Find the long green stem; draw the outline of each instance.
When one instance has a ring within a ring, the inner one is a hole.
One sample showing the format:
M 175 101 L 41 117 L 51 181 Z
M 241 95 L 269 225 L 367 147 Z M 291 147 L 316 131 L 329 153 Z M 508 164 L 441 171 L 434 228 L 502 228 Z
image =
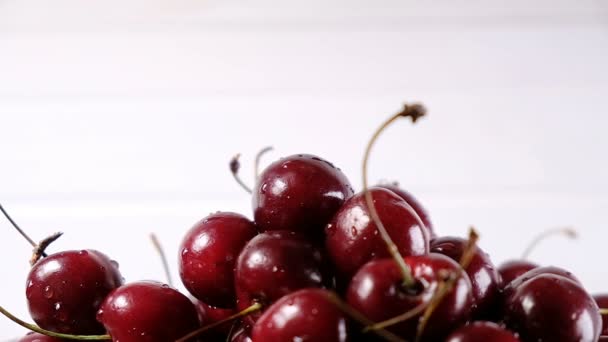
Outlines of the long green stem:
M 47 336 L 64 339 L 77 340 L 95 341 L 106 340 L 111 340 L 111 337 L 108 335 L 74 335 L 68 334 L 58 333 L 43 329 L 33 324 L 24 321 L 18 318 L 9 312 L 0 305 L 0 312 L 5 316 L 14 322 L 23 327 L 30 330 Z

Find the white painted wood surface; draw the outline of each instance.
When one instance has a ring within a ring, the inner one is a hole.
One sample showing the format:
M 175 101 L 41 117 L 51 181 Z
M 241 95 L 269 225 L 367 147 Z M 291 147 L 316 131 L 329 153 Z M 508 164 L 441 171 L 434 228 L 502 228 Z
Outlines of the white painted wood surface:
M 243 152 L 245 177 L 252 153 L 270 143 L 278 149 L 268 159 L 296 152 L 316 153 L 339 164 L 358 187 L 362 149 L 372 130 L 405 101 L 422 100 L 429 106 L 430 116 L 413 129 L 406 122 L 390 129 L 378 145 L 372 167 L 372 177 L 398 179 L 426 203 L 442 234 L 464 234 L 471 223 L 483 233 L 481 244 L 498 261 L 517 256 L 534 233 L 555 226 L 574 225 L 582 235 L 576 244 L 557 238 L 546 242 L 534 254 L 535 261 L 571 268 L 592 292 L 607 291 L 608 270 L 597 266 L 607 239 L 608 205 L 608 99 L 608 3 L 601 1 L 368 1 L 134 1 L 56 1 L 0 0 L 0 144 L 1 148 L 0 200 L 36 239 L 59 229 L 67 233 L 54 249 L 98 248 L 118 259 L 127 279 L 160 278 L 163 274 L 145 234 L 156 231 L 173 257 L 184 231 L 199 218 L 215 210 L 238 210 L 249 215 L 249 201 L 232 181 L 225 162 L 236 152 Z M 24 289 L 29 248 L 0 220 L 0 236 L 3 272 L 0 301 L 20 316 L 27 317 Z M 0 318 L 0 338 L 18 335 L 23 330 Z

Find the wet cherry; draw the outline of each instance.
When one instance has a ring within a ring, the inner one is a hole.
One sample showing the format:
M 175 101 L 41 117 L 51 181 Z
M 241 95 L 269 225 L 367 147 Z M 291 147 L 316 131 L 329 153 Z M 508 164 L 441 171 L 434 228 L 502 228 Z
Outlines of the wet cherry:
M 226 309 L 214 307 L 194 298 L 193 302 L 196 307 L 199 314 L 199 318 L 203 326 L 217 322 L 223 320 L 236 313 L 236 309 Z M 228 335 L 231 330 L 232 330 L 233 322 L 228 322 L 212 329 L 212 333 L 219 334 Z
M 473 311 L 473 315 L 477 317 L 486 317 L 493 316 L 495 312 L 495 307 L 499 302 L 501 279 L 492 262 L 488 254 L 484 252 L 481 248 L 476 247 L 474 255 L 466 270 L 472 285 L 474 305 Z M 442 254 L 447 256 L 459 263 L 468 241 L 457 237 L 441 237 L 431 241 L 431 252 Z
M 179 262 L 180 276 L 185 286 L 192 295 L 206 303 L 217 307 L 232 308 L 236 307 L 236 298 L 234 280 L 234 269 L 238 255 L 247 242 L 257 234 L 257 230 L 253 222 L 240 214 L 223 212 L 210 215 L 196 224 L 186 235 L 180 247 Z
M 293 231 L 320 238 L 327 223 L 335 213 L 353 193 L 352 187 L 344 174 L 332 164 L 316 156 L 300 154 L 291 156 L 278 160 L 266 168 L 260 176 L 253 190 L 253 207 L 255 221 L 263 231 L 284 230 Z
M 414 288 L 404 288 L 402 275 L 395 261 L 391 259 L 382 259 L 371 261 L 362 267 L 353 278 L 347 293 L 347 302 L 355 309 L 374 322 L 380 322 L 397 316 L 431 301 L 440 283 L 445 281 L 446 273 L 457 272 L 461 267 L 451 259 L 443 255 L 434 253 L 422 256 L 405 257 L 406 264 L 411 268 L 412 274 L 417 283 Z M 462 272 L 454 284 L 453 288 L 444 298 L 432 315 L 422 336 L 424 340 L 434 341 L 443 339 L 455 327 L 465 322 L 469 318 L 473 301 L 471 283 L 466 273 Z M 407 339 L 415 338 L 419 321 L 422 316 L 420 312 L 408 320 L 386 328 Z
M 446 340 L 446 342 L 520 342 L 520 339 L 511 332 L 492 322 L 488 322 L 478 321 L 464 326 L 452 333 Z
M 389 184 L 381 184 L 376 186 L 378 187 L 385 188 L 392 191 L 404 200 L 411 206 L 421 219 L 427 229 L 429 233 L 429 238 L 435 238 L 436 236 L 433 224 L 427 211 L 417 199 L 410 193 L 401 188 L 398 184 L 394 183 Z
M 276 302 L 266 310 L 253 327 L 252 332 L 252 342 L 277 341 L 304 341 L 314 342 L 318 341 L 337 342 L 343 342 L 348 340 L 346 318 L 342 311 L 329 299 L 330 295 L 327 290 L 319 289 L 303 289 L 285 296 Z
M 326 231 L 326 250 L 340 274 L 348 280 L 362 265 L 371 260 L 377 258 L 390 257 L 387 246 L 380 236 L 376 225 L 370 217 L 363 193 L 358 193 L 346 201 L 327 226 Z M 428 253 L 429 245 L 427 233 L 420 226 L 407 208 L 405 201 L 393 192 L 383 188 L 370 188 L 376 210 L 389 235 L 403 256 L 420 255 Z
M 66 251 L 54 254 L 38 261 L 31 269 L 27 279 L 26 296 L 30 313 L 33 319 L 41 328 L 56 332 L 71 334 L 102 334 L 105 330 L 101 324 L 95 319 L 97 310 L 106 296 L 114 289 L 121 285 L 123 281 L 116 263 L 100 252 L 92 250 L 83 250 L 79 251 Z
M 566 342 L 593 342 L 597 341 L 601 331 L 601 317 L 596 303 L 579 284 L 563 276 L 545 273 L 532 278 L 517 286 L 511 294 L 507 297 L 505 311 L 505 321 L 508 327 L 519 333 L 523 341 L 551 342 L 555 341 Z
M 503 287 L 508 285 L 512 281 L 516 278 L 525 273 L 535 268 L 540 267 L 538 264 L 530 262 L 526 260 L 521 259 L 519 260 L 511 260 L 503 263 L 498 267 L 498 271 L 501 276 L 502 280 Z
M 200 324 L 198 313 L 194 305 L 189 298 L 167 285 L 158 282 L 148 281 L 141 281 L 124 285 L 111 292 L 104 300 L 97 315 L 98 320 L 103 324 L 107 331 L 115 342 L 161 342 L 174 341 L 199 328 Z

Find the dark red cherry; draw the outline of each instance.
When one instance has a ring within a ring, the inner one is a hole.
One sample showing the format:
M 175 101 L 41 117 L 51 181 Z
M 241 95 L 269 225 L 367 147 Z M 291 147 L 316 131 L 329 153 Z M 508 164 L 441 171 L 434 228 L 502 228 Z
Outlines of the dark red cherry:
M 122 284 L 122 279 L 116 263 L 100 252 L 92 250 L 82 250 L 80 251 L 66 251 L 54 254 L 38 261 L 31 269 L 27 279 L 26 296 L 30 313 L 33 319 L 41 328 L 52 331 L 69 334 L 102 334 L 106 331 L 96 319 L 96 313 L 105 297 L 114 289 Z
M 417 283 L 414 288 L 404 288 L 401 273 L 394 259 L 382 259 L 371 261 L 362 267 L 353 278 L 347 292 L 347 300 L 350 305 L 374 322 L 380 322 L 399 315 L 430 301 L 439 285 L 445 278 L 445 272 L 456 272 L 461 268 L 458 264 L 444 255 L 432 253 L 422 256 L 405 257 L 406 264 L 411 268 L 412 274 Z M 452 290 L 444 298 L 441 303 L 433 313 L 424 331 L 423 340 L 436 341 L 442 340 L 453 330 L 469 318 L 473 301 L 471 283 L 466 273 L 462 272 L 460 277 L 456 281 Z M 419 314 L 410 319 L 387 329 L 409 340 L 413 339 L 416 335 L 416 331 L 421 315 Z
M 342 311 L 329 299 L 330 294 L 327 290 L 319 289 L 303 289 L 287 295 L 280 299 L 267 309 L 252 328 L 252 342 L 277 341 L 302 341 L 315 342 L 319 341 L 330 342 L 344 342 L 348 340 L 346 318 Z
M 226 309 L 214 307 L 194 298 L 193 302 L 196 307 L 199 314 L 199 318 L 203 326 L 221 321 L 236 313 L 236 309 Z M 233 322 L 227 322 L 212 329 L 214 333 L 219 334 L 228 335 L 231 330 L 232 330 Z
M 200 324 L 197 310 L 189 298 L 167 285 L 158 282 L 148 281 L 141 281 L 124 285 L 111 292 L 104 300 L 97 315 L 98 320 L 103 324 L 107 331 L 115 342 L 161 342 L 174 341 L 199 328 Z
M 592 297 L 577 283 L 563 276 L 545 273 L 532 278 L 519 285 L 507 298 L 505 310 L 505 322 L 509 328 L 519 333 L 523 341 L 554 342 L 593 342 L 597 341 L 601 331 L 601 318 L 598 307 Z
M 326 250 L 340 274 L 346 278 L 350 278 L 359 268 L 372 259 L 390 257 L 385 243 L 380 236 L 376 225 L 369 215 L 364 193 L 358 193 L 349 199 L 339 210 L 326 228 Z M 391 191 L 381 188 L 370 188 L 376 210 L 378 215 L 400 252 L 402 256 L 421 255 L 429 253 L 429 245 L 427 233 L 420 226 L 407 208 L 404 200 Z
M 68 341 L 44 335 L 37 333 L 31 332 L 26 335 L 17 341 L 20 342 L 57 342 Z
M 198 222 L 186 235 L 180 247 L 179 264 L 180 276 L 185 286 L 192 295 L 206 303 L 217 307 L 232 308 L 236 307 L 236 298 L 234 280 L 234 269 L 238 255 L 247 242 L 257 234 L 257 230 L 253 222 L 240 214 L 220 212 L 213 214 Z
M 268 305 L 285 295 L 302 288 L 313 287 L 320 287 L 324 285 L 324 276 L 321 251 L 300 235 L 286 231 L 269 231 L 256 236 L 246 245 L 238 258 L 235 275 L 238 303 L 238 307 L 241 311 L 256 302 Z M 245 318 L 249 323 L 253 322 L 252 317 L 260 316 L 254 314 Z
M 299 154 L 287 157 L 273 163 L 262 172 L 253 190 L 253 208 L 255 221 L 263 231 L 286 230 L 303 233 L 309 236 L 321 237 L 325 226 L 334 214 L 353 193 L 352 187 L 344 174 L 332 164 L 316 156 Z
M 601 294 L 599 295 L 595 295 L 593 299 L 597 302 L 596 303 L 600 309 L 608 309 L 608 294 Z M 602 331 L 601 335 L 603 335 L 608 336 L 608 315 L 602 315 Z
M 512 281 L 504 287 L 504 296 L 508 297 L 514 289 L 516 289 L 523 283 L 539 275 L 546 274 L 551 274 L 555 275 L 562 276 L 571 280 L 580 285 L 580 281 L 570 272 L 564 269 L 558 267 L 550 266 L 544 266 L 535 268 L 521 275 Z
M 464 326 L 455 331 L 447 338 L 446 342 L 521 342 L 519 338 L 509 331 L 492 322 L 488 322 L 478 321 Z
M 474 255 L 470 263 L 466 269 L 466 272 L 471 280 L 473 297 L 473 315 L 477 317 L 486 317 L 493 316 L 495 307 L 499 302 L 501 281 L 500 276 L 496 270 L 488 254 L 484 252 L 481 248 L 476 247 Z M 448 256 L 454 261 L 459 262 L 467 245 L 467 241 L 461 238 L 455 237 L 441 237 L 431 241 L 431 252 L 442 254 Z
M 429 215 L 427 211 L 417 199 L 410 193 L 406 191 L 400 187 L 396 184 L 381 184 L 376 186 L 378 187 L 385 188 L 392 191 L 404 200 L 411 206 L 421 219 L 425 226 L 428 230 L 430 238 L 435 238 L 436 236 L 432 222 Z
M 511 260 L 503 263 L 498 267 L 498 271 L 501 276 L 502 280 L 503 287 L 508 285 L 512 281 L 516 278 L 525 273 L 535 268 L 540 267 L 540 265 L 521 259 L 523 260 Z

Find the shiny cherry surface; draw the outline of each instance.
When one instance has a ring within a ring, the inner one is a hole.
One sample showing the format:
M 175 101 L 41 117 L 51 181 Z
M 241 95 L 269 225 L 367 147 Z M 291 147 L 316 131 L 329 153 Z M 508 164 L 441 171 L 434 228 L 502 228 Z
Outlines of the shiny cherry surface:
M 163 342 L 174 341 L 201 327 L 197 310 L 189 298 L 165 284 L 152 281 L 141 281 L 124 285 L 111 292 L 103 302 L 97 316 L 98 320 L 104 325 L 114 342 Z
M 580 285 L 580 281 L 570 272 L 564 269 L 558 267 L 550 266 L 544 266 L 535 268 L 521 275 L 512 281 L 508 284 L 504 286 L 504 296 L 507 297 L 511 294 L 513 290 L 517 289 L 521 284 L 537 276 L 544 274 L 550 274 L 562 276 L 571 280 Z
M 446 342 L 521 342 L 521 340 L 509 331 L 492 322 L 488 322 L 478 321 L 464 326 L 452 333 L 446 340 Z
M 41 328 L 52 331 L 69 334 L 103 334 L 105 330 L 101 324 L 95 319 L 97 310 L 108 293 L 122 284 L 122 279 L 116 263 L 100 252 L 92 250 L 81 250 L 79 251 L 66 251 L 54 254 L 40 260 L 33 266 L 27 278 L 26 296 L 29 310 L 33 319 Z
M 540 267 L 540 265 L 526 260 L 521 259 L 519 260 L 511 260 L 503 263 L 498 267 L 498 271 L 501 276 L 502 280 L 503 287 L 507 286 L 513 280 L 523 274 L 535 268 Z
M 596 302 L 596 303 L 600 309 L 608 309 L 608 294 L 599 294 L 594 296 L 593 297 Z M 602 331 L 601 335 L 606 336 L 608 337 L 608 315 L 602 315 Z
M 414 278 L 418 284 L 415 289 L 405 289 L 402 284 L 403 278 L 394 260 L 390 259 L 381 259 L 371 261 L 362 267 L 353 278 L 347 292 L 347 302 L 355 309 L 374 322 L 380 322 L 404 313 L 422 304 L 430 301 L 440 283 L 444 280 L 445 272 L 456 272 L 461 268 L 458 264 L 444 255 L 432 253 L 424 256 L 407 257 L 404 259 L 411 269 Z M 452 290 L 446 295 L 429 320 L 423 335 L 423 340 L 437 341 L 444 338 L 453 330 L 469 318 L 473 301 L 471 283 L 466 273 L 462 272 L 460 276 L 456 281 Z M 413 339 L 416 335 L 417 326 L 421 315 L 419 314 L 408 320 L 393 326 L 388 329 L 407 339 Z
M 551 342 L 593 342 L 597 341 L 601 331 L 601 319 L 598 307 L 592 297 L 577 283 L 563 276 L 545 273 L 532 278 L 519 285 L 507 298 L 505 310 L 505 322 L 510 329 L 519 333 L 523 341 Z
M 217 307 L 232 308 L 236 307 L 236 298 L 234 280 L 234 271 L 238 255 L 247 242 L 257 234 L 257 230 L 253 222 L 240 214 L 225 212 L 221 212 L 210 215 L 197 223 L 185 236 L 180 247 L 179 262 L 179 269 L 182 282 L 191 294 L 198 299 L 206 303 Z
M 427 210 L 423 206 L 412 194 L 406 191 L 400 187 L 396 184 L 381 184 L 377 187 L 385 188 L 392 191 L 408 203 L 414 210 L 418 215 L 427 229 L 429 233 L 429 237 L 432 238 L 436 237 L 433 224 L 431 220 Z
M 319 289 L 303 289 L 287 295 L 280 299 L 267 309 L 252 328 L 252 342 L 279 341 L 290 341 L 313 342 L 321 341 L 328 342 L 344 342 L 348 340 L 346 318 L 343 312 L 328 298 L 329 294 L 327 290 Z
M 327 161 L 312 155 L 299 154 L 280 159 L 269 166 L 263 171 L 253 190 L 253 200 L 254 220 L 263 231 L 286 230 L 303 233 L 309 236 L 320 237 L 326 224 L 347 199 L 354 193 L 348 180 L 342 171 Z
M 31 332 L 26 335 L 17 341 L 20 342 L 57 342 L 68 341 L 43 335 L 38 333 Z
M 320 287 L 324 285 L 324 276 L 321 251 L 310 242 L 298 234 L 286 231 L 269 231 L 256 236 L 245 246 L 238 259 L 235 276 L 238 301 L 238 308 L 242 310 L 257 302 L 267 306 L 281 297 L 301 288 L 314 287 Z M 254 317 L 258 315 L 251 315 L 246 318 Z
M 364 193 L 358 193 L 349 199 L 336 214 L 326 228 L 326 250 L 340 274 L 348 279 L 362 266 L 370 260 L 389 256 L 387 248 L 379 233 L 376 225 L 370 217 L 366 203 Z M 428 235 L 419 225 L 408 209 L 405 201 L 393 192 L 382 188 L 370 188 L 375 207 L 379 217 L 393 241 L 403 256 L 423 255 L 429 253 L 429 246 Z
M 488 254 L 484 252 L 481 248 L 476 247 L 474 256 L 466 269 L 466 272 L 471 280 L 473 297 L 474 302 L 473 315 L 477 317 L 487 317 L 493 314 L 495 305 L 500 302 L 500 293 L 501 279 Z M 431 252 L 445 255 L 449 257 L 454 261 L 459 262 L 466 247 L 467 241 L 461 238 L 455 237 L 441 237 L 431 241 Z

